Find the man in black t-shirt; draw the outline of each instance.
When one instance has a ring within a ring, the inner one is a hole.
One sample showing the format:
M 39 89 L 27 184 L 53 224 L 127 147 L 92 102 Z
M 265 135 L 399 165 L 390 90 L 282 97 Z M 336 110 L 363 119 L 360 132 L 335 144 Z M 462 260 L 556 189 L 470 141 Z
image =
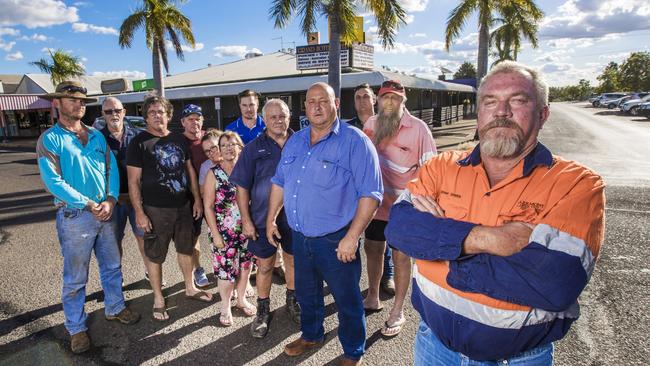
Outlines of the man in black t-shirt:
M 129 192 L 132 204 L 136 212 L 136 222 L 138 227 L 144 230 L 144 247 L 146 256 L 151 260 L 147 265 L 154 296 L 154 301 L 152 318 L 157 321 L 165 321 L 169 319 L 161 289 L 162 266 L 167 254 L 169 243 L 173 239 L 185 284 L 185 294 L 190 299 L 206 302 L 212 302 L 212 295 L 195 287 L 192 274 L 193 270 L 192 257 L 194 244 L 192 219 L 202 216 L 202 205 L 196 175 L 190 159 L 189 147 L 183 135 L 171 133 L 167 127 L 173 112 L 172 104 L 165 97 L 152 96 L 145 99 L 143 109 L 147 123 L 147 129 L 132 140 L 127 152 L 127 161 Z M 191 208 L 187 191 L 190 191 L 195 200 Z

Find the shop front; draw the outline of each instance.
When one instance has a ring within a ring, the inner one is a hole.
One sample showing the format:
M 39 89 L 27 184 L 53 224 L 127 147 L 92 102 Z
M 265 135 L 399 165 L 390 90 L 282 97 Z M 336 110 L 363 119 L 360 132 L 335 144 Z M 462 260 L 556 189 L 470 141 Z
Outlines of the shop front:
M 51 102 L 40 98 L 39 95 L 14 95 L 0 95 L 0 135 L 4 140 L 8 137 L 34 137 L 38 136 L 46 129 L 51 126 Z

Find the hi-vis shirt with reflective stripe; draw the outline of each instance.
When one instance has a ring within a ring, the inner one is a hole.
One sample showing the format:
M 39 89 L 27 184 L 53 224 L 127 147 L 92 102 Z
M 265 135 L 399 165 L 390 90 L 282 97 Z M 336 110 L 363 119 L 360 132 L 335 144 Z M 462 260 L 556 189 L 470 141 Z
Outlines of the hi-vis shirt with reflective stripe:
M 479 147 L 471 152 L 445 152 L 427 162 L 392 209 L 386 233 L 387 241 L 393 246 L 415 258 L 412 301 L 424 320 L 448 348 L 479 360 L 501 359 L 562 338 L 579 315 L 577 299 L 589 280 L 604 237 L 604 183 L 598 175 L 581 165 L 552 155 L 541 143 L 499 183 L 491 188 L 480 158 Z M 511 221 L 520 221 L 535 225 L 527 246 L 520 252 L 507 257 L 484 254 L 461 256 L 463 241 L 475 225 L 500 226 Z M 444 210 L 446 218 L 437 218 L 414 209 L 410 201 L 410 194 L 432 196 Z

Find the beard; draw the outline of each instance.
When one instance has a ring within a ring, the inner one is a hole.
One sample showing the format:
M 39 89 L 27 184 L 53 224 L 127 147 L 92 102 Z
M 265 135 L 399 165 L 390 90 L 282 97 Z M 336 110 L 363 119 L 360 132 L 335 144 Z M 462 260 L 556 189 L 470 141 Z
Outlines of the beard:
M 374 142 L 377 147 L 384 139 L 393 137 L 398 130 L 401 119 L 403 115 L 403 108 L 399 108 L 392 111 L 388 112 L 383 109 L 379 111 L 376 122 L 374 137 Z
M 493 158 L 506 159 L 515 157 L 522 153 L 525 147 L 525 138 L 523 130 L 514 121 L 507 119 L 495 119 L 479 130 L 480 142 L 480 153 Z M 505 128 L 510 131 L 501 130 L 489 132 L 495 128 Z

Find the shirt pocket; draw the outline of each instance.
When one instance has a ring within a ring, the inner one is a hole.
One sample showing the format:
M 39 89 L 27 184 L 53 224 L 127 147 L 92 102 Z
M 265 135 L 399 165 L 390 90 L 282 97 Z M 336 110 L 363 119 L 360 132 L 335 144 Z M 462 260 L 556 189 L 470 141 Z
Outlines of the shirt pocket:
M 440 195 L 438 202 L 440 206 L 444 211 L 445 217 L 451 219 L 461 221 L 467 221 L 468 213 L 469 210 L 465 203 L 456 198 L 449 197 L 448 195 Z
M 317 166 L 314 172 L 313 181 L 315 185 L 327 189 L 335 188 L 340 189 L 349 180 L 351 173 L 339 163 L 339 159 L 335 158 L 318 158 L 316 162 Z
M 255 162 L 255 171 L 254 173 L 256 178 L 260 178 L 272 176 L 275 172 L 276 166 L 271 160 L 272 156 L 271 152 L 265 151 L 263 152 L 256 152 L 255 156 L 253 157 Z
M 521 222 L 533 224 L 537 223 L 538 213 L 534 207 L 530 207 L 522 208 L 516 207 L 509 211 L 500 213 L 497 219 L 497 226 L 501 226 L 510 222 Z

